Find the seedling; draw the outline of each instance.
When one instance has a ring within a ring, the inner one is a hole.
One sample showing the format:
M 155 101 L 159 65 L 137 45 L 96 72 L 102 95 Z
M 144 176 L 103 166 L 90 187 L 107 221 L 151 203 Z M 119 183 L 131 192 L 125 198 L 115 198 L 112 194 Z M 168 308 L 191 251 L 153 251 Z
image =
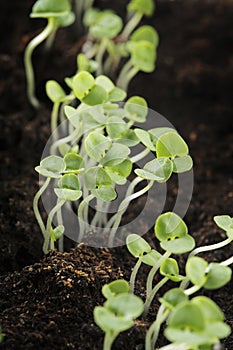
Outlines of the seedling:
M 56 32 L 59 27 L 65 27 L 71 25 L 74 21 L 75 18 L 73 13 L 71 10 L 71 6 L 69 0 L 58 0 L 54 1 L 46 0 L 37 0 L 33 6 L 32 11 L 30 15 L 31 18 L 44 18 L 48 21 L 47 25 L 44 29 L 40 34 L 30 41 L 25 50 L 24 62 L 25 66 L 26 75 L 27 83 L 27 90 L 28 98 L 33 107 L 38 108 L 39 106 L 39 102 L 35 95 L 35 83 L 34 72 L 32 64 L 32 55 L 36 47 L 48 38 L 53 38 Z
M 104 304 L 104 306 L 99 306 L 95 307 L 94 312 L 94 318 L 95 322 L 105 333 L 104 343 L 103 350 L 110 350 L 113 343 L 116 338 L 120 332 L 127 330 L 134 325 L 134 319 L 140 316 L 143 311 L 143 304 L 142 300 L 138 297 L 132 294 L 128 293 L 129 289 L 127 282 L 123 280 L 119 280 L 104 286 L 102 290 L 103 294 L 107 297 L 107 301 Z

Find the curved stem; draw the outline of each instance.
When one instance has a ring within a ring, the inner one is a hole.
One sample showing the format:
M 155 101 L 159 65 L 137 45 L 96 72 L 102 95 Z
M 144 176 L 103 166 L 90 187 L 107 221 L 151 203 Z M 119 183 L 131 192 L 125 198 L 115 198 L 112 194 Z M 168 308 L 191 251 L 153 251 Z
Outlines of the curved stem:
M 195 249 L 189 254 L 188 258 L 189 258 L 200 253 L 217 249 L 219 249 L 227 245 L 232 242 L 232 240 L 231 238 L 227 238 L 227 239 L 215 244 L 199 247 Z
M 38 204 L 39 200 L 43 193 L 46 189 L 48 186 L 51 179 L 52 178 L 47 178 L 44 183 L 42 187 L 39 189 L 35 196 L 33 200 L 33 208 L 35 216 L 40 227 L 42 233 L 45 239 L 45 226 L 42 219 L 39 211 Z
M 148 298 L 152 290 L 153 282 L 154 277 L 157 271 L 160 267 L 163 261 L 168 258 L 171 254 L 170 252 L 165 252 L 162 256 L 152 268 L 149 273 L 148 278 L 147 276 L 146 291 L 147 298 Z
M 111 350 L 112 345 L 117 335 L 113 335 L 112 333 L 108 332 L 105 333 L 104 341 L 103 350 Z
M 201 287 L 202 286 L 193 285 L 195 286 L 193 286 L 188 289 L 184 290 L 184 293 L 189 296 L 189 295 L 193 294 L 198 291 Z
M 33 67 L 32 62 L 32 56 L 33 52 L 37 46 L 45 40 L 53 31 L 55 27 L 55 23 L 54 18 L 49 18 L 48 21 L 47 25 L 44 29 L 40 34 L 30 41 L 25 50 L 24 59 L 25 68 L 27 84 L 27 92 L 28 98 L 33 107 L 38 108 L 39 108 L 40 105 L 38 100 L 35 95 L 35 79 Z
M 86 222 L 84 221 L 83 212 L 90 201 L 96 197 L 92 194 L 90 194 L 90 195 L 83 199 L 83 201 L 79 204 L 78 211 L 78 215 L 80 231 L 79 234 L 79 240 L 81 240 L 83 238 L 85 231 Z
M 158 291 L 169 279 L 168 277 L 164 277 L 161 281 L 156 284 L 152 290 L 148 296 L 147 294 L 146 300 L 144 306 L 144 314 L 143 312 L 144 317 L 146 316 L 149 310 L 151 304 L 155 296 Z
M 97 71 L 96 69 L 96 74 L 97 76 L 103 73 L 103 57 L 107 46 L 108 40 L 105 38 L 101 40 L 96 57 L 96 61 L 98 64 Z
M 131 201 L 141 196 L 147 192 L 149 191 L 149 190 L 152 186 L 154 182 L 153 180 L 152 180 L 148 183 L 149 184 L 139 191 L 129 196 L 122 201 L 118 209 L 118 211 L 116 215 L 115 221 L 112 228 L 110 232 L 109 239 L 109 245 L 112 246 L 113 246 L 114 239 L 116 231 L 118 228 L 119 227 L 122 216 L 127 209 L 128 206 Z
M 64 250 L 64 235 L 63 235 L 59 238 L 58 243 L 58 250 L 61 252 L 65 251 Z M 61 225 L 63 225 L 63 221 L 61 208 L 60 208 L 57 213 L 57 218 L 58 226 Z
M 127 38 L 129 37 L 132 32 L 139 23 L 141 20 L 143 16 L 143 14 L 136 12 L 131 18 L 126 25 L 122 33 L 121 34 L 122 37 Z
M 129 59 L 124 65 L 121 70 L 118 77 L 117 84 L 115 84 L 119 87 L 122 87 L 126 74 L 132 69 L 133 65 L 131 59 Z
M 133 78 L 139 71 L 139 69 L 135 67 L 133 67 L 125 76 L 123 81 L 122 84 L 121 88 L 122 88 L 126 91 L 128 90 L 128 86 L 130 82 Z
M 189 346 L 190 345 L 183 344 L 179 344 L 173 343 L 168 345 L 161 347 L 163 348 L 159 348 L 159 350 L 186 350 L 190 349 Z
M 233 265 L 233 257 L 230 257 L 230 258 L 220 263 L 220 265 L 227 266 L 231 265 L 232 263 Z
M 130 159 L 132 163 L 135 163 L 147 156 L 150 152 L 150 149 L 147 148 L 141 152 L 133 157 L 131 158 Z
M 58 133 L 57 129 L 58 125 L 58 116 L 60 104 L 60 102 L 55 102 L 53 106 L 52 112 L 51 115 L 51 131 L 53 139 L 55 142 L 58 138 Z
M 170 311 L 165 309 L 165 308 L 162 304 L 159 308 L 155 321 L 152 323 L 148 330 L 146 334 L 145 343 L 145 350 L 154 350 L 155 346 L 162 323 L 165 321 Z
M 48 252 L 50 241 L 50 231 L 52 224 L 53 218 L 56 213 L 62 206 L 65 202 L 65 200 L 59 200 L 56 205 L 50 212 L 47 219 L 46 229 L 46 233 L 43 248 L 43 250 L 45 254 Z
M 57 27 L 54 27 L 54 29 L 51 33 L 46 40 L 45 45 L 45 50 L 48 51 L 50 50 L 52 46 L 56 35 L 57 29 Z
M 133 293 L 134 293 L 135 284 L 136 276 L 140 267 L 142 263 L 142 262 L 139 258 L 135 265 L 132 271 L 130 278 L 130 292 Z

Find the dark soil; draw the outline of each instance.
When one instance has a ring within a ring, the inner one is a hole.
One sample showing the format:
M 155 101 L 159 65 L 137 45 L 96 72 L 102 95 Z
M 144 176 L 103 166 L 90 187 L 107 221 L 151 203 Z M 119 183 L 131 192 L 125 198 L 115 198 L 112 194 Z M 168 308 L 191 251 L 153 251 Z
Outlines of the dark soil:
M 56 79 L 62 83 L 64 77 L 73 75 L 75 68 L 75 58 L 79 45 L 74 27 L 59 31 L 53 50 L 47 57 L 42 48 L 38 49 L 34 59 L 38 84 L 37 89 L 39 98 L 43 101 L 43 109 L 36 113 L 29 105 L 25 95 L 25 77 L 23 65 L 23 51 L 27 42 L 40 30 L 44 22 L 27 18 L 34 1 L 28 0 L 23 2 L 9 1 L 0 4 L 0 60 L 1 66 L 0 89 L 1 98 L 0 111 L 0 140 L 1 154 L 0 181 L 1 190 L 0 211 L 0 295 L 0 321 L 4 338 L 1 348 L 5 350 L 36 349 L 52 350 L 79 349 L 102 349 L 103 334 L 94 323 L 92 314 L 94 306 L 103 304 L 101 289 L 103 284 L 120 277 L 128 278 L 134 262 L 123 247 L 110 250 L 90 248 L 82 245 L 70 251 L 72 243 L 67 241 L 67 253 L 50 252 L 44 259 L 41 252 L 42 240 L 32 209 L 32 199 L 38 187 L 38 178 L 33 168 L 39 163 L 43 148 L 49 136 L 50 105 L 45 96 L 44 85 L 48 79 Z M 158 0 L 155 18 L 145 21 L 158 29 L 160 36 L 160 44 L 156 71 L 152 74 L 140 74 L 131 84 L 129 93 L 141 95 L 148 99 L 150 107 L 162 114 L 174 125 L 188 142 L 194 162 L 194 194 L 185 219 L 198 245 L 216 242 L 225 237 L 215 226 L 212 219 L 214 215 L 227 214 L 233 216 L 233 182 L 232 171 L 233 149 L 232 95 L 233 87 L 233 28 L 232 23 L 233 5 L 231 0 L 216 1 L 212 0 Z M 145 333 L 159 306 L 155 301 L 148 319 L 137 321 L 132 329 L 120 335 L 114 345 L 114 349 L 143 349 Z M 206 294 L 212 297 L 224 311 L 228 325 L 233 325 L 232 281 L 222 289 Z M 204 255 L 208 260 L 221 261 L 232 255 L 232 246 Z M 178 190 L 173 183 L 169 188 L 166 209 L 172 208 Z M 136 288 L 137 294 L 143 296 L 147 269 L 141 271 Z M 233 337 L 224 340 L 225 349 L 233 350 Z M 125 1 L 118 1 L 115 10 L 122 12 Z M 108 1 L 98 1 L 101 6 L 108 6 Z M 158 346 L 166 344 L 162 336 Z M 152 233 L 146 236 L 152 242 Z

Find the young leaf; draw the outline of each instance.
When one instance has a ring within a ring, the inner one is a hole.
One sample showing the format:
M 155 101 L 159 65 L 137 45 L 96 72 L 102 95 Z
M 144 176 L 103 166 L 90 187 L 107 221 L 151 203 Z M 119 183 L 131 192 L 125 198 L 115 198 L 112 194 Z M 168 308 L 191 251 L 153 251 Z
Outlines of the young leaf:
M 86 27 L 89 27 L 93 25 L 97 22 L 98 19 L 101 14 L 100 10 L 96 8 L 90 7 L 92 8 L 90 8 L 86 10 L 84 15 L 83 22 Z
M 146 147 L 152 151 L 155 151 L 155 147 L 153 143 L 152 142 L 149 132 L 148 132 L 145 130 L 136 128 L 135 130 L 134 128 L 135 133 L 137 137 Z
M 170 177 L 172 173 L 173 168 L 172 163 L 169 158 L 158 158 L 160 159 L 155 159 L 147 163 L 146 164 L 143 169 L 136 169 L 135 172 L 138 176 L 148 180 L 158 181 L 156 182 L 162 183 L 166 182 Z
M 143 301 L 138 297 L 132 294 L 128 293 L 120 293 L 114 297 L 109 299 L 105 302 L 104 307 L 108 309 L 117 315 L 124 319 L 131 320 L 136 318 L 140 316 L 143 311 L 144 307 L 143 306 Z
M 94 36 L 95 38 L 100 39 L 106 38 L 111 39 L 117 36 L 117 34 L 121 31 L 123 24 L 121 17 L 120 17 L 115 14 L 108 11 L 105 11 L 101 13 L 101 14 L 97 16 L 95 21 L 90 27 L 90 34 Z
M 138 28 L 138 29 L 134 31 L 130 38 L 130 41 L 147 41 L 154 45 L 155 49 L 158 45 L 159 41 L 159 37 L 157 32 L 153 27 L 148 25 L 145 25 Z
M 210 289 L 211 290 L 220 288 L 230 281 L 231 279 L 232 271 L 230 267 L 221 265 L 218 263 L 210 263 L 208 267 L 208 271 L 206 281 L 204 285 L 202 286 L 206 289 Z
M 51 228 L 50 233 L 50 237 L 51 237 L 53 241 L 57 241 L 64 233 L 65 229 L 63 225 L 60 225 L 55 228 L 56 229 Z
M 126 92 L 122 89 L 117 87 L 113 87 L 115 88 L 109 92 L 108 99 L 111 102 L 119 102 L 123 101 L 126 97 L 127 96 Z
M 125 102 L 124 108 L 126 112 L 126 118 L 133 121 L 142 123 L 145 122 L 148 111 L 148 108 L 147 103 L 145 99 L 137 96 L 132 96 L 134 97 L 129 98 L 126 103 Z
M 79 155 L 73 152 L 70 152 L 65 155 L 64 160 L 66 165 L 66 169 L 65 172 L 69 173 L 73 173 L 77 174 L 81 171 L 82 171 L 85 165 L 82 157 Z
M 84 182 L 87 189 L 95 189 L 99 187 L 106 186 L 110 186 L 112 185 L 112 181 L 106 170 L 101 167 L 93 167 L 88 169 L 87 169 L 84 175 Z
M 117 143 L 113 143 L 111 147 L 107 152 L 105 156 L 100 161 L 103 166 L 109 166 L 109 167 L 117 165 L 121 163 L 125 160 L 126 160 L 130 152 L 130 150 L 127 146 Z
M 106 76 L 102 75 L 100 75 L 95 79 L 95 83 L 98 85 L 103 87 L 108 93 L 112 91 L 113 90 L 115 86 L 111 80 Z
M 186 274 L 189 279 L 194 285 L 202 287 L 206 281 L 207 277 L 206 276 L 206 271 L 208 264 L 203 258 L 193 256 L 189 258 L 186 264 L 185 271 L 186 269 Z
M 125 121 L 121 118 L 119 117 L 113 116 L 109 118 L 108 119 L 106 127 L 106 130 L 111 139 L 115 139 L 119 137 L 120 137 L 121 134 L 127 130 L 128 130 L 128 126 Z
M 42 175 L 46 177 L 57 178 L 59 178 L 60 177 L 62 172 L 64 172 L 66 166 L 64 161 L 63 158 L 62 158 L 58 156 L 48 156 L 41 161 L 39 166 L 36 167 L 35 170 Z
M 111 142 L 108 138 L 103 135 L 99 133 L 94 131 L 89 134 L 85 140 L 85 149 L 88 155 L 93 159 L 97 161 L 100 161 L 104 156 L 106 151 L 110 148 L 111 144 Z
M 221 216 L 216 216 L 215 215 L 214 220 L 218 227 L 219 227 L 225 231 L 226 231 L 228 237 L 233 239 L 233 218 L 232 218 L 228 215 L 219 215 Z
M 133 42 L 129 44 L 129 49 L 131 53 L 131 59 L 134 66 L 135 67 L 139 70 L 149 73 L 153 72 L 155 68 L 155 64 L 156 54 L 155 46 L 151 43 L 147 41 L 136 41 L 138 42 Z
M 171 289 L 163 295 L 163 297 L 159 299 L 160 303 L 165 305 L 165 307 L 171 310 L 179 304 L 183 302 L 188 301 L 188 297 L 181 288 L 174 288 L 172 289 Z
M 131 234 L 127 236 L 126 241 L 127 248 L 132 255 L 136 258 L 138 258 L 142 256 L 146 253 L 148 253 L 151 251 L 151 247 L 150 246 L 146 241 L 145 239 L 136 234 Z
M 160 267 L 160 273 L 164 276 L 175 282 L 178 282 L 184 279 L 184 276 L 179 275 L 179 269 L 178 264 L 176 260 L 172 258 L 166 258 L 162 263 Z
M 79 199 L 81 197 L 82 193 L 80 190 L 80 185 L 78 177 L 74 174 L 66 174 L 62 176 L 62 177 L 59 181 L 59 188 L 55 188 L 54 190 L 56 194 L 60 199 L 68 201 L 75 201 Z
M 110 202 L 116 199 L 117 195 L 113 187 L 111 186 L 103 186 L 92 190 L 92 194 L 98 199 L 105 202 Z
M 122 279 L 118 279 L 120 280 L 116 280 L 108 284 L 105 284 L 102 288 L 102 293 L 106 299 L 108 299 L 117 295 L 121 293 L 129 293 L 130 289 L 130 287 L 127 281 Z
M 175 129 L 168 127 L 157 127 L 159 128 L 154 128 L 149 130 L 149 132 L 151 136 L 152 141 L 155 145 L 156 144 L 158 140 L 162 135 L 170 132 L 174 132 L 177 133 Z
M 90 106 L 94 106 L 96 105 L 103 104 L 108 99 L 108 95 L 106 91 L 102 86 L 96 85 L 94 86 L 93 86 L 88 94 L 84 97 L 83 96 L 82 102 Z
M 95 84 L 95 80 L 93 76 L 89 73 L 85 71 L 81 71 L 73 78 L 72 85 L 74 92 L 77 98 L 81 100 L 85 97 L 94 86 Z
M 138 12 L 142 14 L 147 16 L 151 16 L 153 14 L 154 10 L 154 0 L 131 0 L 129 4 L 128 5 L 128 11 L 133 12 Z
M 66 93 L 65 92 L 62 88 L 57 82 L 53 80 L 50 80 L 46 82 L 46 92 L 48 96 L 53 103 L 59 102 L 63 102 L 64 101 L 66 97 Z
M 156 250 L 152 249 L 150 252 L 143 255 L 138 258 L 145 264 L 149 266 L 153 266 L 152 267 L 159 261 L 160 258 L 161 260 L 162 255 L 158 252 Z
M 156 153 L 158 158 L 162 157 L 166 157 L 173 158 L 177 156 L 178 156 L 182 157 L 187 155 L 188 153 L 188 147 L 184 140 L 177 133 L 173 132 L 168 132 L 170 133 L 163 134 L 159 139 L 156 145 Z
M 173 168 L 173 172 L 176 173 L 182 173 L 188 171 L 192 168 L 193 164 L 192 158 L 188 155 L 181 157 L 177 157 L 173 159 L 172 158 Z
M 70 0 L 37 0 L 33 6 L 32 8 L 32 12 L 29 17 L 36 18 L 41 18 L 58 17 L 66 15 L 71 9 L 71 5 L 69 1 Z
M 94 308 L 94 320 L 97 325 L 106 333 L 111 332 L 117 333 L 120 332 L 127 330 L 133 326 L 134 322 L 130 319 L 119 317 L 113 312 L 105 307 L 98 306 Z

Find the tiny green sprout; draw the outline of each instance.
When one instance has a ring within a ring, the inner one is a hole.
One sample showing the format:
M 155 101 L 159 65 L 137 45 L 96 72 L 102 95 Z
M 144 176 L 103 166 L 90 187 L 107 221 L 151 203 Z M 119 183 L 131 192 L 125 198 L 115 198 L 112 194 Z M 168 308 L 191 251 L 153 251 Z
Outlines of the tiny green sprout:
M 176 254 L 182 254 L 192 250 L 195 246 L 195 242 L 193 238 L 188 234 L 188 230 L 186 225 L 182 219 L 176 214 L 172 212 L 168 212 L 159 216 L 155 224 L 154 231 L 155 229 L 155 234 L 157 238 L 160 242 L 161 247 L 168 252 Z
M 128 11 L 133 14 L 133 15 L 126 25 L 122 33 L 122 36 L 128 38 L 129 36 L 142 19 L 143 15 L 149 16 L 153 16 L 152 15 L 154 11 L 154 0 L 131 0 L 129 4 L 128 5 Z
M 65 229 L 63 225 L 61 225 L 57 226 L 54 230 L 51 226 L 50 232 L 51 244 L 50 242 L 51 248 L 52 249 L 54 249 L 54 242 L 55 242 L 61 238 L 63 236 Z
M 104 345 L 103 350 L 110 350 L 114 341 L 120 332 L 127 330 L 132 327 L 134 323 L 134 319 L 140 316 L 143 311 L 143 304 L 142 300 L 138 297 L 132 294 L 126 293 L 115 294 L 115 296 L 111 297 L 105 302 L 103 307 L 99 306 L 95 307 L 94 312 L 94 319 L 96 324 L 105 332 Z
M 31 60 L 32 55 L 36 47 L 41 43 L 48 38 L 53 38 L 59 26 L 68 26 L 73 23 L 75 18 L 73 13 L 71 10 L 71 5 L 69 0 L 37 0 L 33 6 L 32 11 L 30 15 L 31 18 L 44 18 L 48 20 L 47 26 L 44 29 L 40 34 L 30 41 L 25 50 L 24 60 L 27 82 L 27 92 L 29 100 L 33 107 L 38 108 L 39 106 L 39 102 L 35 95 L 35 81 L 33 68 Z
M 146 119 L 148 112 L 148 106 L 146 100 L 143 98 L 138 96 L 134 96 L 130 98 L 129 98 L 125 104 L 124 107 L 125 112 L 126 110 L 126 118 L 134 122 L 144 123 L 146 120 Z
M 172 281 L 177 282 L 178 282 L 184 279 L 184 276 L 180 275 L 179 272 L 179 268 L 178 264 L 176 260 L 172 258 L 166 258 L 162 263 L 160 267 L 160 274 L 166 277 Z
M 160 183 L 164 183 L 165 182 L 169 179 L 172 174 L 173 168 L 172 164 L 170 160 L 166 158 L 161 158 L 159 159 L 155 159 L 147 163 L 146 164 L 143 168 L 144 169 L 136 169 L 135 172 L 138 176 L 143 178 L 143 179 L 156 181 Z
M 158 298 L 161 304 L 157 313 L 155 321 L 152 323 L 148 330 L 146 334 L 145 343 L 145 350 L 148 350 L 155 349 L 155 347 L 162 323 L 166 320 L 170 312 L 179 304 L 188 301 L 188 297 L 184 292 L 184 291 L 179 288 L 174 288 L 169 290 L 164 294 L 162 298 Z M 176 346 L 171 350 L 177 350 Z
M 221 216 L 216 216 L 215 215 L 214 220 L 218 227 L 219 227 L 225 231 L 228 237 L 233 239 L 233 218 L 228 215 L 219 215 Z
M 219 263 L 212 263 L 208 264 L 203 258 L 193 256 L 189 258 L 186 264 L 186 274 L 189 279 L 198 289 L 202 287 L 206 289 L 211 289 L 209 290 L 217 289 L 223 286 L 231 280 L 232 271 L 229 267 L 220 265 Z M 185 292 L 189 294 L 189 289 Z M 194 289 L 190 288 L 191 292 Z
M 136 42 L 141 41 L 145 41 L 149 42 L 154 45 L 153 46 L 157 48 L 157 47 L 159 43 L 159 37 L 157 32 L 153 27 L 148 25 L 145 25 L 138 28 L 138 29 L 134 31 L 130 38 L 130 41 Z
M 94 37 L 98 39 L 102 39 L 104 38 L 111 39 L 117 36 L 121 30 L 123 25 L 122 18 L 112 12 L 108 11 L 101 11 L 103 12 L 99 12 L 97 16 L 95 16 L 95 21 L 93 21 L 90 27 L 90 34 Z
M 167 339 L 176 344 L 185 344 L 189 350 L 189 348 L 199 348 L 201 346 L 218 344 L 220 339 L 227 337 L 230 333 L 230 327 L 224 323 L 224 315 L 216 304 L 210 299 L 204 296 L 201 296 L 194 298 L 190 301 L 183 302 L 177 305 L 171 312 L 168 318 L 168 325 L 164 332 Z
M 80 183 L 78 177 L 74 174 L 70 173 L 72 174 L 66 174 L 62 176 L 58 183 L 59 187 L 60 188 L 55 188 L 54 190 L 57 196 L 60 200 L 69 201 L 75 201 L 79 199 L 81 197 L 82 193 L 80 190 Z
M 129 293 L 130 289 L 129 285 L 127 281 L 123 279 L 118 279 L 120 280 L 116 280 L 108 284 L 105 284 L 102 288 L 102 293 L 106 299 L 112 298 L 113 297 L 121 293 Z
M 85 165 L 82 157 L 76 153 L 74 152 L 67 152 L 64 157 L 64 161 L 66 166 L 64 173 L 71 173 L 78 174 L 84 171 L 85 167 Z

